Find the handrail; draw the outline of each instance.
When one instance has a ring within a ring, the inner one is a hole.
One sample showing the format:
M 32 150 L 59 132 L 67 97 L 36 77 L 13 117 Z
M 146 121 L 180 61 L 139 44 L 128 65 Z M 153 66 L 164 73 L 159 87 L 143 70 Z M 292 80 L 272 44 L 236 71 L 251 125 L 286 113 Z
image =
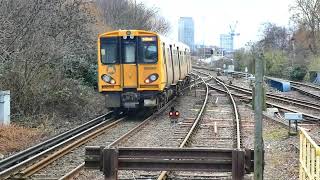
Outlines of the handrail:
M 299 179 L 302 180 L 308 179 L 309 180 L 320 180 L 320 147 L 316 143 L 308 134 L 302 127 L 299 132 L 300 136 L 300 146 L 299 167 Z

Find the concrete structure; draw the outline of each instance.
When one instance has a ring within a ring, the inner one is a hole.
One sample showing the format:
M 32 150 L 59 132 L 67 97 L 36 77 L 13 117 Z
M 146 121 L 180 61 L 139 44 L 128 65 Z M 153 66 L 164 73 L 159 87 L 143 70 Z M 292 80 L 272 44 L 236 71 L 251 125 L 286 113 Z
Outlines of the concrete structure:
M 192 18 L 193 17 L 180 17 L 179 22 L 179 28 L 178 32 L 179 34 L 178 39 L 179 41 L 184 43 L 188 45 L 193 51 L 194 47 L 194 22 Z
M 220 37 L 220 48 L 227 53 L 232 52 L 233 52 L 234 45 L 233 38 L 230 34 L 221 34 Z
M 0 124 L 9 125 L 10 123 L 10 91 L 0 91 Z

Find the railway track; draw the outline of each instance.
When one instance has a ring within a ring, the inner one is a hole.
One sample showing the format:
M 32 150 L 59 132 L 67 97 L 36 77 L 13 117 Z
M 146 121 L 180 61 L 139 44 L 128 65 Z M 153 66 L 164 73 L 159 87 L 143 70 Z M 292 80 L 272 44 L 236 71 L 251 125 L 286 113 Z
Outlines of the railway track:
M 304 95 L 320 100 L 320 94 L 317 94 L 312 91 L 320 91 L 320 86 L 316 85 L 311 85 L 313 84 L 299 82 L 287 80 L 283 80 L 289 82 L 290 82 L 291 86 L 292 89 Z M 247 77 L 252 76 L 251 74 L 242 72 L 232 72 L 231 74 L 242 77 Z M 265 77 L 268 78 L 273 78 L 271 77 Z M 310 90 L 305 90 L 308 89 Z M 278 77 L 277 79 L 279 79 Z
M 147 118 L 134 127 L 129 131 L 125 133 L 113 141 L 108 144 L 107 145 L 107 146 L 112 147 L 118 146 L 123 142 L 134 135 L 136 133 L 143 129 L 150 121 L 161 113 L 174 103 L 175 99 L 174 97 L 173 99 L 158 111 Z M 79 176 L 77 175 L 81 173 L 81 171 L 84 171 L 84 163 L 81 163 L 75 168 L 71 170 L 64 175 L 60 178 L 58 179 L 63 180 L 71 179 L 74 177 Z
M 23 179 L 27 178 L 38 179 L 69 179 L 75 175 L 83 168 L 83 164 L 81 164 L 69 171 L 65 174 L 61 174 L 61 172 L 54 172 L 50 170 L 55 166 L 59 166 L 59 160 L 73 153 L 85 153 L 78 148 L 83 149 L 85 144 L 100 136 L 120 124 L 125 122 L 124 120 L 129 118 L 126 116 L 116 118 L 112 116 L 112 111 L 106 114 L 96 118 L 80 126 L 59 135 L 35 146 L 29 148 L 5 159 L 0 162 L 0 166 L 1 170 L 0 175 L 0 179 L 13 178 Z M 175 100 L 173 99 L 159 111 L 151 115 L 142 122 L 137 121 L 133 122 L 134 128 L 130 127 L 130 131 L 125 132 L 124 134 L 108 145 L 113 146 L 133 134 L 144 126 L 149 121 L 169 106 Z M 54 177 L 51 175 L 55 174 Z
M 58 135 L 41 143 L 20 152 L 7 158 L 0 161 L 0 179 L 4 179 L 9 177 L 19 172 L 23 169 L 28 165 L 32 164 L 38 161 L 42 158 L 50 153 L 52 153 L 58 149 L 74 141 L 79 137 L 84 136 L 97 129 L 101 126 L 114 123 L 116 121 L 112 121 L 112 111 L 106 114 L 98 117 L 80 126 Z
M 269 98 L 283 103 L 297 105 L 304 108 L 305 109 L 312 109 L 316 111 L 319 111 L 319 104 L 304 100 L 295 98 L 290 98 L 272 94 L 267 93 L 267 97 Z M 266 104 L 271 107 L 275 107 L 283 111 L 290 112 L 302 113 L 304 117 L 308 120 L 316 122 L 320 121 L 320 117 L 309 113 L 303 112 L 290 108 L 286 106 L 277 104 L 273 102 L 267 101 Z M 236 91 L 241 92 L 241 94 L 235 93 L 236 92 L 231 92 L 231 94 L 237 97 L 246 101 L 251 101 L 252 99 L 252 91 L 248 89 L 232 85 L 228 85 L 226 84 L 227 87 Z M 214 87 L 209 84 L 210 87 L 218 91 L 222 92 L 227 93 L 225 90 Z M 218 78 L 214 79 L 219 83 L 223 83 L 223 81 Z M 207 74 L 206 72 L 200 71 L 202 72 L 198 71 L 203 74 Z
M 214 77 L 210 75 L 206 75 L 206 77 L 201 77 L 198 75 L 202 81 L 195 84 L 201 84 L 205 86 L 204 99 L 200 109 L 196 109 L 198 112 L 196 118 L 189 118 L 185 119 L 179 126 L 175 134 L 174 140 L 181 142 L 178 148 L 183 148 L 188 146 L 193 147 L 197 147 L 234 148 L 238 149 L 242 148 L 241 144 L 240 127 L 240 121 L 236 103 L 232 95 L 229 91 L 228 88 L 221 83 L 220 85 L 224 87 L 228 93 L 226 94 L 227 96 L 221 94 L 215 98 L 213 97 L 209 98 L 209 84 L 206 82 L 213 79 Z M 179 178 L 197 178 L 213 179 L 221 177 L 221 175 L 214 174 L 210 173 L 203 175 L 203 173 L 199 174 L 195 173 L 191 174 L 187 172 L 174 172 L 174 179 Z M 214 109 L 208 109 L 207 104 L 212 104 L 217 103 L 218 99 L 216 98 L 220 98 L 220 102 L 221 101 L 225 102 L 230 105 L 222 105 L 220 108 L 218 104 Z M 157 179 L 159 180 L 162 179 L 171 178 L 168 171 L 163 171 Z M 224 177 L 229 177 L 230 179 L 231 174 L 222 173 Z M 221 100 L 223 98 L 228 100 Z M 217 132 L 219 127 L 219 133 Z M 208 118 L 203 118 L 206 116 Z

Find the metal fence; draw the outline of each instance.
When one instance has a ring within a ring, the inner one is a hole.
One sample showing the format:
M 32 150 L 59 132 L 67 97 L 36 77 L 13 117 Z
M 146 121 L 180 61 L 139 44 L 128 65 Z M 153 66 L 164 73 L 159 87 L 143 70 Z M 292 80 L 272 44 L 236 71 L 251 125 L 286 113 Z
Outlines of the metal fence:
M 300 148 L 299 169 L 299 179 L 302 180 L 320 180 L 320 147 L 315 142 L 307 133 L 304 129 L 300 128 Z

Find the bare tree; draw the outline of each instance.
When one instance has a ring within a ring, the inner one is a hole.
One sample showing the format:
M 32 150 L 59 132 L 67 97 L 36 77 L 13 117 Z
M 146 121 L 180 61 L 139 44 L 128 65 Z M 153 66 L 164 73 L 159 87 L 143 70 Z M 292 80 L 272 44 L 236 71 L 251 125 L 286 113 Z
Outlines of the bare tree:
M 290 9 L 293 13 L 292 19 L 299 25 L 297 26 L 303 26 L 306 30 L 307 32 L 307 36 L 309 44 L 309 48 L 311 52 L 315 55 L 318 53 L 319 44 L 320 32 L 320 4 L 319 0 L 296 0 L 294 6 Z
M 68 87 L 63 81 L 67 76 L 66 72 L 69 67 L 76 68 L 78 64 L 88 61 L 91 53 L 94 53 L 94 45 L 95 37 L 88 27 L 94 22 L 87 9 L 88 3 L 78 0 L 57 0 L 53 1 L 49 0 L 0 0 L 0 68 L 1 70 L 0 87 L 6 89 L 11 89 L 13 96 L 13 111 L 17 112 L 33 114 L 49 102 L 54 103 L 58 102 L 51 97 L 57 97 L 60 91 Z
M 275 49 L 284 51 L 289 49 L 289 40 L 290 42 L 289 34 L 288 30 L 284 27 L 278 26 L 275 24 L 270 23 L 266 23 L 265 25 L 264 23 L 263 38 L 260 42 L 263 48 L 268 49 Z
M 165 18 L 160 16 L 156 8 L 147 8 L 144 4 L 140 3 L 137 4 L 127 0 L 97 0 L 97 4 L 101 11 L 104 19 L 105 24 L 109 25 L 114 29 L 136 29 L 149 30 L 165 34 L 169 31 L 170 27 L 169 23 Z

